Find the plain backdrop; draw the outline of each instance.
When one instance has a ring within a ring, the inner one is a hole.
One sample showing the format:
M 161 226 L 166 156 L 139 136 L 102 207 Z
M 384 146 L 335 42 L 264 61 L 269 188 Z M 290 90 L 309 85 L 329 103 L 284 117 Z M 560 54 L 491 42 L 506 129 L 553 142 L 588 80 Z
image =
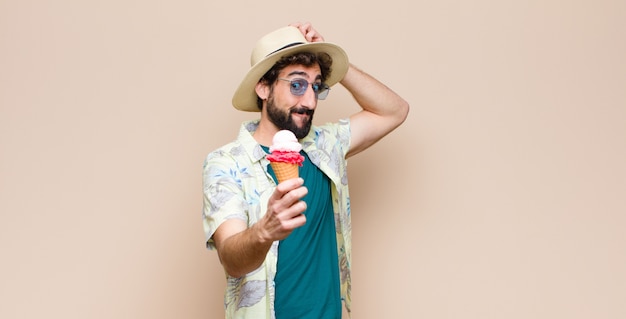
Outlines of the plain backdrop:
M 353 318 L 511 319 L 520 318 L 626 318 L 626 1 L 493 1 L 272 1 L 24 0 L 0 0 L 0 318 L 222 318 L 224 276 L 215 252 L 205 250 L 201 219 L 201 164 L 209 151 L 235 138 L 240 122 L 259 115 L 235 111 L 230 104 L 232 93 L 249 67 L 250 50 L 261 35 L 294 21 L 311 21 L 327 40 L 345 48 L 352 62 L 387 84 L 412 104 L 406 123 L 375 146 L 349 161 L 353 220 Z M 350 95 L 339 85 L 319 105 L 315 123 L 334 121 L 358 110 Z

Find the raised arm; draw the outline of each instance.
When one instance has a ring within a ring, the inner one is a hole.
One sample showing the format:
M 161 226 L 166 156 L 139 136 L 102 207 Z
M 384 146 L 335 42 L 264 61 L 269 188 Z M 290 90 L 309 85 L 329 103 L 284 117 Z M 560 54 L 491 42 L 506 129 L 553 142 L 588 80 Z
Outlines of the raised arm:
M 371 76 L 351 64 L 341 83 L 353 96 L 363 110 L 350 117 L 351 127 L 351 146 L 346 158 L 361 152 L 369 147 L 403 123 L 408 114 L 409 104 L 401 97 L 386 86 Z M 299 28 L 309 42 L 323 42 L 324 38 L 308 22 L 302 23 L 297 22 L 289 25 Z
M 408 114 L 409 108 L 409 104 L 402 98 L 382 83 L 366 73 L 351 64 L 347 73 L 341 83 L 353 96 L 362 109 L 361 111 L 355 114 L 350 117 L 351 127 L 351 146 L 346 158 L 354 155 L 366 149 L 403 123 Z

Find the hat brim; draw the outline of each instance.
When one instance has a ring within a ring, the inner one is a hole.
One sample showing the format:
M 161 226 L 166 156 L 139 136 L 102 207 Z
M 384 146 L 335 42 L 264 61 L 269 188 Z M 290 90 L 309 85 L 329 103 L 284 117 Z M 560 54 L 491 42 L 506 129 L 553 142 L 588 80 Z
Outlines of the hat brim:
M 235 92 L 232 99 L 232 103 L 235 108 L 242 111 L 255 112 L 260 111 L 257 105 L 257 95 L 255 90 L 255 86 L 264 74 L 272 68 L 275 63 L 283 57 L 300 52 L 309 52 L 318 53 L 323 52 L 329 54 L 332 59 L 332 63 L 330 76 L 326 79 L 325 83 L 330 87 L 342 80 L 348 69 L 349 64 L 348 57 L 344 50 L 335 44 L 324 42 L 315 42 L 313 43 L 305 43 L 292 46 L 269 55 L 263 60 L 251 67 Z

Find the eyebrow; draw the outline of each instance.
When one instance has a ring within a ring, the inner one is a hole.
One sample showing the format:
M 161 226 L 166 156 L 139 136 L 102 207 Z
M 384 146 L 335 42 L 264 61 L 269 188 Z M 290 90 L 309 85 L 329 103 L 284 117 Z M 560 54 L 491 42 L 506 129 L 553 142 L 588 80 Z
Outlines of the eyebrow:
M 287 78 L 288 77 L 295 75 L 299 75 L 308 77 L 308 73 L 307 73 L 303 71 L 294 71 L 287 74 Z M 315 80 L 318 80 L 322 78 L 321 74 L 315 77 Z

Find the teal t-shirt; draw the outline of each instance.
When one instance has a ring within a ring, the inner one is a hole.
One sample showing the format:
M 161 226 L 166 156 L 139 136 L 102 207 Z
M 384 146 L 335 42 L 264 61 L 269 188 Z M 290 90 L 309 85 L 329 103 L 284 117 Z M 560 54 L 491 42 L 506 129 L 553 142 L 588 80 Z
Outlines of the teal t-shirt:
M 305 152 L 300 152 L 306 158 L 300 170 L 300 175 L 304 180 L 304 186 L 308 188 L 308 193 L 303 199 L 307 205 L 307 209 L 304 213 L 307 220 L 305 225 L 296 229 L 286 238 L 279 242 L 277 270 L 275 278 L 275 313 L 277 319 L 287 319 L 291 318 L 304 319 L 322 319 L 341 318 L 342 312 L 341 305 L 339 271 L 334 214 L 330 190 L 331 181 L 322 171 L 311 162 Z M 269 165 L 268 170 L 276 182 L 276 176 Z M 269 148 L 263 147 L 267 153 Z

